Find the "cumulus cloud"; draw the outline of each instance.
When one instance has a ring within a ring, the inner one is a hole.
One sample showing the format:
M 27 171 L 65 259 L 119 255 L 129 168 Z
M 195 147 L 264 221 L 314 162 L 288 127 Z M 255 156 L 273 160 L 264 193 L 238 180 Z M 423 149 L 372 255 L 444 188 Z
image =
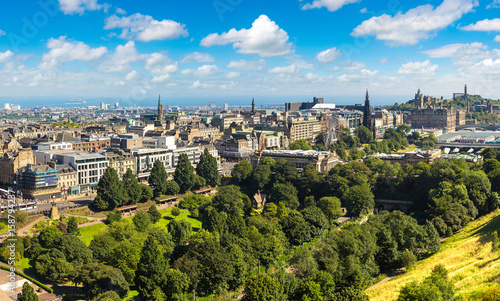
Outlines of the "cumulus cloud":
M 126 13 L 126 11 L 125 10 L 120 8 L 116 8 L 116 13 L 121 15 L 125 15 Z
M 198 76 L 202 77 L 215 76 L 219 74 L 220 74 L 221 70 L 215 65 L 204 65 L 196 69 L 186 69 L 181 71 L 181 74 L 188 75 Z
M 474 24 L 471 24 L 467 26 L 461 27 L 462 30 L 469 31 L 500 31 L 500 18 L 496 18 L 494 19 L 487 19 L 479 21 Z
M 12 51 L 8 50 L 5 52 L 0 52 L 0 63 L 5 63 L 8 59 L 14 55 L 14 53 Z
M 486 8 L 488 9 L 492 8 L 496 8 L 500 7 L 500 0 L 493 0 L 493 2 L 492 3 L 487 5 Z
M 241 74 L 242 73 L 238 72 L 232 71 L 234 72 L 230 72 L 225 75 L 226 78 L 230 79 L 237 78 L 241 76 Z
M 494 41 L 496 42 L 500 42 L 500 35 L 496 35 L 498 36 L 495 36 Z
M 459 49 L 465 45 L 466 44 L 462 44 L 458 43 L 459 44 L 451 44 L 443 46 L 439 48 L 423 51 L 423 53 L 427 54 L 429 57 L 434 58 L 441 58 L 452 57 L 457 51 Z
M 315 0 L 311 3 L 309 3 L 302 6 L 303 10 L 326 7 L 324 8 L 326 8 L 331 12 L 337 11 L 345 5 L 360 2 L 360 0 Z
M 136 49 L 134 41 L 128 41 L 125 45 L 121 45 L 117 46 L 115 52 L 107 57 L 103 63 L 100 67 L 100 70 L 106 72 L 127 72 L 131 69 L 130 64 L 138 61 L 145 60 L 148 56 L 144 54 L 140 54 Z
M 145 42 L 156 40 L 164 40 L 175 39 L 181 37 L 188 37 L 188 32 L 183 24 L 170 20 L 165 20 L 159 21 L 148 15 L 144 15 L 137 13 L 130 16 L 118 17 L 117 15 L 113 15 L 105 19 L 105 24 L 104 29 L 110 30 L 113 29 L 122 29 L 122 32 L 119 37 L 125 39 L 133 39 Z
M 397 73 L 402 75 L 417 74 L 429 74 L 433 73 L 438 69 L 438 65 L 434 65 L 428 60 L 421 62 L 409 62 L 402 65 L 399 69 Z
M 344 68 L 346 70 L 354 70 L 365 69 L 367 66 L 364 64 L 360 62 L 356 61 L 350 62 L 352 61 L 342 61 L 341 64 Z
M 257 54 L 263 57 L 270 57 L 286 55 L 293 52 L 292 48 L 292 44 L 289 40 L 289 35 L 273 21 L 271 21 L 267 15 L 262 15 L 252 23 L 252 27 L 249 29 L 242 29 L 240 30 L 232 29 L 219 35 L 218 33 L 213 33 L 202 39 L 200 46 L 209 47 L 217 45 L 223 45 L 232 44 L 234 49 L 237 49 L 237 53 L 250 54 Z
M 6 35 L 6 32 L 0 29 L 0 36 Z
M 276 67 L 269 70 L 268 69 L 268 73 L 273 74 L 292 73 L 298 73 L 299 69 L 300 68 L 296 66 L 298 65 L 293 64 L 292 65 L 281 67 Z
M 215 60 L 213 56 L 209 54 L 205 53 L 195 52 L 193 53 L 191 53 L 185 56 L 181 61 L 182 64 L 193 63 L 197 62 L 199 63 L 212 62 Z
M 319 52 L 316 56 L 316 60 L 321 63 L 325 63 L 326 64 L 335 62 L 342 54 L 340 50 L 335 47 Z
M 362 69 L 360 70 L 355 72 L 351 72 L 343 74 L 337 77 L 338 80 L 342 82 L 357 82 L 362 80 L 374 78 L 378 73 L 380 71 L 376 70 L 372 71 L 367 69 Z
M 248 60 L 236 60 L 230 61 L 226 68 L 229 68 L 239 70 L 244 70 L 255 71 L 262 70 L 269 64 L 263 59 L 259 59 L 261 60 L 246 61 Z
M 388 58 L 386 57 L 382 57 L 379 62 L 381 64 L 386 64 L 388 62 Z
M 97 0 L 57 0 L 59 1 L 60 9 L 64 14 L 83 14 L 86 10 L 89 11 L 94 11 L 99 10 L 103 7 L 99 3 L 98 5 Z
M 160 83 L 170 80 L 171 77 L 170 74 L 163 74 L 165 75 L 156 76 L 158 77 L 153 77 L 151 80 L 151 82 L 156 83 Z
M 392 45 L 415 45 L 421 40 L 428 39 L 436 32 L 445 28 L 460 18 L 465 14 L 472 11 L 477 4 L 476 0 L 444 0 L 440 5 L 434 8 L 431 4 L 419 6 L 410 10 L 405 13 L 400 12 L 393 16 L 385 14 L 377 17 L 373 17 L 363 22 L 352 31 L 351 35 L 356 36 L 360 36 L 375 35 L 376 39 L 385 41 Z
M 99 59 L 105 55 L 108 51 L 107 48 L 102 46 L 97 48 L 92 48 L 83 42 L 66 40 L 66 36 L 62 36 L 57 39 L 52 38 L 47 42 L 47 48 L 51 50 L 47 53 L 43 54 L 42 59 L 43 66 L 54 66 L 60 63 L 75 61 L 91 61 Z
M 137 71 L 133 70 L 134 71 L 129 72 L 126 77 L 125 79 L 128 81 L 132 80 L 136 78 L 137 78 L 138 74 Z
M 198 80 L 194 82 L 192 86 L 188 87 L 192 89 L 200 88 L 204 88 L 204 89 L 213 87 L 213 85 L 212 84 L 202 83 Z
M 161 53 L 152 53 L 146 60 L 145 69 L 150 71 L 155 74 L 176 73 L 178 70 L 178 63 L 170 59 L 165 55 Z

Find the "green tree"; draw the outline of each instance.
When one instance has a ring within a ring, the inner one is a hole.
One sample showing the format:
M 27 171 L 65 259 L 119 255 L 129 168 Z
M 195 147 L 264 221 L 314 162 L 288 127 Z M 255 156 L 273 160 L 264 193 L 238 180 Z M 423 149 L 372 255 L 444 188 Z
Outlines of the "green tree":
M 343 199 L 345 202 L 345 206 L 349 214 L 353 215 L 358 216 L 365 210 L 372 210 L 375 204 L 374 201 L 374 196 L 368 183 L 363 183 L 361 184 L 352 186 L 344 195 Z
M 140 201 L 144 203 L 145 202 L 152 199 L 154 195 L 153 192 L 152 188 L 148 185 L 144 184 L 140 184 L 141 190 L 141 196 Z
M 135 204 L 140 201 L 142 194 L 141 186 L 139 185 L 138 181 L 133 172 L 129 167 L 123 177 L 122 181 L 124 189 L 125 189 L 129 204 Z
M 197 164 L 196 171 L 197 174 L 205 179 L 207 184 L 213 187 L 220 185 L 221 181 L 221 176 L 219 172 L 217 163 L 217 159 L 210 154 L 208 148 L 205 148 L 203 154 L 200 155 L 199 163 Z
M 323 197 L 317 202 L 317 206 L 322 210 L 326 218 L 331 221 L 336 221 L 339 217 L 343 215 L 343 212 L 341 207 L 341 203 L 339 199 L 335 197 Z
M 293 210 L 297 208 L 300 204 L 298 200 L 297 193 L 297 189 L 290 183 L 284 183 L 286 184 L 279 183 L 275 183 L 272 188 L 268 196 L 268 201 L 277 204 L 281 202 L 285 204 L 289 208 Z
M 166 172 L 165 168 L 163 164 L 160 160 L 156 160 L 151 171 L 150 175 L 148 179 L 149 184 L 153 190 L 155 198 L 163 194 L 165 194 L 164 192 L 166 184 L 167 184 L 168 176 Z
M 294 150 L 312 150 L 312 148 L 310 144 L 305 139 L 301 139 L 289 144 L 289 149 Z
M 284 300 L 284 290 L 282 286 L 279 281 L 275 278 L 267 274 L 261 274 L 250 278 L 245 286 L 244 295 L 242 299 L 244 301 L 253 301 L 257 300 L 262 301 L 277 301 Z
M 271 167 L 268 165 L 259 165 L 253 170 L 252 177 L 252 181 L 254 185 L 257 190 L 262 190 L 270 183 L 272 174 Z
M 151 215 L 144 211 L 143 211 L 136 213 L 132 220 L 138 232 L 144 232 L 149 228 L 152 223 L 151 219 Z
M 359 126 L 361 127 L 356 128 L 354 132 L 354 133 L 359 139 L 361 144 L 368 144 L 372 142 L 373 138 L 373 136 L 371 132 L 368 128 L 364 126 Z
M 302 244 L 311 240 L 311 234 L 310 225 L 306 221 L 300 212 L 293 210 L 288 213 L 288 215 L 280 220 L 283 231 L 291 244 L 296 246 Z
M 162 217 L 158 210 L 157 209 L 155 204 L 151 205 L 148 211 L 151 220 L 153 224 L 157 223 L 161 218 Z
M 78 235 L 80 234 L 76 217 L 70 217 L 68 221 L 67 230 L 67 231 L 69 234 Z
M 21 298 L 17 299 L 20 301 L 37 301 L 39 300 L 38 295 L 35 294 L 33 287 L 30 286 L 28 282 L 25 282 L 22 287 L 22 294 Z
M 181 214 L 181 210 L 177 207 L 173 207 L 171 211 L 171 213 L 174 217 L 174 218 L 180 215 Z
M 305 279 L 305 280 L 301 282 L 296 292 L 295 296 L 295 300 L 301 300 L 306 301 L 313 300 L 322 301 L 323 297 L 320 285 L 313 280 L 311 279 Z
M 139 295 L 142 300 L 152 300 L 152 293 L 158 288 L 162 288 L 165 284 L 167 280 L 168 263 L 164 257 L 161 249 L 156 240 L 152 236 L 148 236 L 141 251 L 141 259 L 137 266 L 137 270 L 135 276 L 135 282 Z
M 233 179 L 234 179 L 236 183 L 242 183 L 245 181 L 251 176 L 253 172 L 253 168 L 250 162 L 243 160 L 236 164 L 233 168 L 231 172 L 231 175 Z
M 180 189 L 179 185 L 174 181 L 167 181 L 167 182 L 165 186 L 165 191 L 164 191 L 166 195 L 175 195 L 179 193 Z
M 97 195 L 94 199 L 92 203 L 93 207 L 99 210 L 103 211 L 108 209 L 109 205 L 100 195 Z
M 434 268 L 430 276 L 424 279 L 421 283 L 413 282 L 406 285 L 401 289 L 400 294 L 397 300 L 400 301 L 449 301 L 458 300 L 458 299 L 455 293 L 455 286 L 448 280 L 447 271 L 441 264 L 434 267 Z
M 119 221 L 122 219 L 122 215 L 121 211 L 115 209 L 111 211 L 110 211 L 107 217 L 106 222 L 109 224 L 113 224 L 111 223 Z
M 114 291 L 108 291 L 98 295 L 98 296 L 91 300 L 94 301 L 120 301 L 122 300 L 118 294 Z
M 239 211 L 245 207 L 248 197 L 240 191 L 240 187 L 233 185 L 225 186 L 219 188 L 217 193 L 212 197 L 212 206 L 219 211 L 228 212 L 235 210 Z
M 183 193 L 190 190 L 195 184 L 195 178 L 194 169 L 187 155 L 183 153 L 179 155 L 178 163 L 174 175 L 174 179 L 178 184 L 180 188 L 180 192 Z
M 168 225 L 168 231 L 169 233 L 172 237 L 172 241 L 176 243 L 177 244 L 183 244 L 187 242 L 192 232 L 192 228 L 191 223 L 185 220 L 171 220 Z
M 42 231 L 38 237 L 38 239 L 42 247 L 48 249 L 53 248 L 55 240 L 61 236 L 62 236 L 62 234 L 60 230 L 54 226 L 49 226 L 42 230 Z
M 127 295 L 129 286 L 122 273 L 119 269 L 99 263 L 92 263 L 84 265 L 78 269 L 78 273 L 77 280 L 73 280 L 78 283 L 82 283 L 85 294 L 89 299 L 109 291 L 115 291 L 122 299 Z
M 126 200 L 126 196 L 123 188 L 123 184 L 120 180 L 116 170 L 108 166 L 108 167 L 99 181 L 97 187 L 97 194 L 101 197 L 104 202 L 108 204 L 108 209 L 113 209 L 120 206 L 124 205 Z

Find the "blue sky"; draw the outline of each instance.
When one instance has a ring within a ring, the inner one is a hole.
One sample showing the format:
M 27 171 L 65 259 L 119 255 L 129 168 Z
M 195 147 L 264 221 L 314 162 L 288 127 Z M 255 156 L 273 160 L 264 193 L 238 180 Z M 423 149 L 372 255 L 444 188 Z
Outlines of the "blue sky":
M 293 100 L 309 100 L 316 96 L 338 104 L 362 101 L 367 88 L 375 105 L 407 101 L 420 87 L 425 94 L 448 98 L 468 84 L 469 92 L 496 99 L 500 97 L 498 83 L 500 79 L 500 21 L 500 0 L 444 0 L 440 1 L 412 0 L 369 1 L 365 0 L 241 0 L 127 1 L 75 0 L 19 0 L 0 2 L 0 102 L 30 101 L 33 105 L 42 105 L 51 100 L 83 99 L 93 101 L 119 102 L 125 105 L 153 105 L 159 92 L 167 104 L 182 105 L 215 102 L 237 104 L 255 97 L 257 104 L 280 103 Z

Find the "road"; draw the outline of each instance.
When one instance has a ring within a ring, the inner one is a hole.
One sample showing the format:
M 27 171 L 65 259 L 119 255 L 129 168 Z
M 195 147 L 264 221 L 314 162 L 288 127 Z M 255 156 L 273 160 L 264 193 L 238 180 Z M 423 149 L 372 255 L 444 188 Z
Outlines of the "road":
M 89 205 L 92 201 L 93 198 L 89 196 L 78 196 L 80 197 L 75 197 L 68 200 L 65 200 L 57 201 L 54 203 L 57 207 L 59 210 L 80 207 Z M 33 213 L 42 213 L 47 212 L 51 210 L 53 204 L 49 202 L 45 203 L 41 202 L 39 202 L 36 209 L 31 209 L 26 212 Z

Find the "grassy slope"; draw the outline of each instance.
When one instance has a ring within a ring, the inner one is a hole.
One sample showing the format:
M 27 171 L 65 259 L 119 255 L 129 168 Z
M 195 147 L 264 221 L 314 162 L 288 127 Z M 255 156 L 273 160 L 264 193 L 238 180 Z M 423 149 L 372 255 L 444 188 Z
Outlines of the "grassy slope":
M 94 236 L 100 233 L 102 229 L 107 228 L 107 225 L 103 223 L 99 224 L 88 226 L 80 228 L 80 232 L 81 234 L 80 239 L 85 242 L 87 246 L 89 245 Z M 192 224 L 193 231 L 198 231 L 201 227 L 201 221 L 198 220 L 191 217 L 188 210 L 184 209 L 181 209 L 181 214 L 177 217 L 175 219 L 179 220 L 184 219 L 188 221 Z M 158 211 L 162 214 L 162 219 L 154 225 L 167 229 L 166 227 L 170 221 L 175 217 L 170 214 L 172 208 L 163 209 Z M 132 217 L 128 217 L 125 219 L 132 219 Z
M 459 294 L 463 295 L 465 300 L 476 300 L 482 298 L 483 295 L 490 287 L 497 286 L 496 282 L 500 273 L 500 253 L 493 253 L 487 256 L 491 249 L 490 237 L 492 232 L 496 231 L 500 232 L 500 210 L 498 210 L 471 223 L 461 231 L 443 243 L 440 251 L 427 259 L 420 261 L 411 269 L 406 273 L 392 279 L 388 282 L 366 291 L 371 300 L 379 300 L 388 301 L 397 299 L 400 289 L 406 284 L 413 281 L 420 281 L 429 275 L 433 267 L 438 264 L 442 264 L 448 269 L 450 278 L 455 285 Z

